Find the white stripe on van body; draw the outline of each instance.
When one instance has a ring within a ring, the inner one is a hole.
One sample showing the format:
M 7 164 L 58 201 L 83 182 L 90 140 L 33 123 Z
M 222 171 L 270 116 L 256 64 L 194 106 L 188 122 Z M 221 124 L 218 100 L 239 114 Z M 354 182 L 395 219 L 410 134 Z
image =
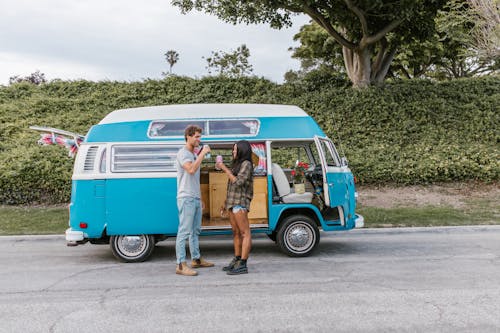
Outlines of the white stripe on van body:
M 261 104 L 184 104 L 182 105 L 170 105 L 143 107 L 116 110 L 110 113 L 101 120 L 98 124 L 107 124 L 121 122 L 125 122 L 166 119 L 172 120 L 187 119 L 206 119 L 215 117 L 220 118 L 232 118 L 236 117 L 240 118 L 249 117 L 308 117 L 307 113 L 297 106 L 285 105 Z
M 80 173 L 72 175 L 72 180 L 83 180 L 106 179 L 123 179 L 146 178 L 177 178 L 177 171 L 166 171 L 164 172 L 111 172 L 101 173 L 97 172 L 89 173 Z M 333 167 L 329 166 L 327 169 L 329 173 L 349 173 L 352 171 L 347 167 Z M 272 172 L 269 173 L 272 174 Z
M 98 172 L 90 173 L 85 173 L 73 174 L 72 180 L 94 180 L 117 179 L 129 179 L 164 178 L 177 178 L 177 171 L 167 171 L 165 172 L 129 172 L 109 173 L 111 172 L 103 173 L 96 173 Z

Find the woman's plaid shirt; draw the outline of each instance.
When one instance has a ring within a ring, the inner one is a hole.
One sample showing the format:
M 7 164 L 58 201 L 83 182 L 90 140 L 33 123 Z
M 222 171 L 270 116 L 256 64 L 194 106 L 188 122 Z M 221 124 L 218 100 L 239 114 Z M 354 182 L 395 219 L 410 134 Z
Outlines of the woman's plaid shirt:
M 226 209 L 230 209 L 234 206 L 239 205 L 245 207 L 249 210 L 250 202 L 253 197 L 253 164 L 248 160 L 242 162 L 239 172 L 237 176 L 236 175 L 237 179 L 234 183 L 228 182 L 227 191 L 226 205 Z

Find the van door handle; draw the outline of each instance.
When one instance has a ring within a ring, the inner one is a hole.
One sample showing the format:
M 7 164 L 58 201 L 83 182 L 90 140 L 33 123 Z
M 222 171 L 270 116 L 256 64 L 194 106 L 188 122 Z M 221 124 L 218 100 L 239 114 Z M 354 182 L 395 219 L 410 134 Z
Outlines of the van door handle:
M 334 185 L 334 183 L 328 183 L 329 188 L 330 187 L 333 187 Z

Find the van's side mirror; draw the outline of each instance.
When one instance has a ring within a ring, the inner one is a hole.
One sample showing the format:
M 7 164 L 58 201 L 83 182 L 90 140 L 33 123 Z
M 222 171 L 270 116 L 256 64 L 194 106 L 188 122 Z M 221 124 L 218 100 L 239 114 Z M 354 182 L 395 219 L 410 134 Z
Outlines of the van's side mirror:
M 341 160 L 341 166 L 348 166 L 348 161 L 346 157 L 342 157 Z

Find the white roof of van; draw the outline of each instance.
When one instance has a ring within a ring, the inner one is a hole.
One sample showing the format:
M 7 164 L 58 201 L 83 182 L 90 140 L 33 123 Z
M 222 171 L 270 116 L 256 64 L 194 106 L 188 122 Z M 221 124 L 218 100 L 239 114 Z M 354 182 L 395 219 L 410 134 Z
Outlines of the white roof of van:
M 168 119 L 192 119 L 199 118 L 203 119 L 214 118 L 226 118 L 243 117 L 247 118 L 258 117 L 303 117 L 307 116 L 306 112 L 297 106 L 287 105 L 263 104 L 182 104 L 178 105 L 172 105 L 154 106 L 124 109 L 113 111 L 101 120 L 99 124 L 104 124 L 122 122 Z

